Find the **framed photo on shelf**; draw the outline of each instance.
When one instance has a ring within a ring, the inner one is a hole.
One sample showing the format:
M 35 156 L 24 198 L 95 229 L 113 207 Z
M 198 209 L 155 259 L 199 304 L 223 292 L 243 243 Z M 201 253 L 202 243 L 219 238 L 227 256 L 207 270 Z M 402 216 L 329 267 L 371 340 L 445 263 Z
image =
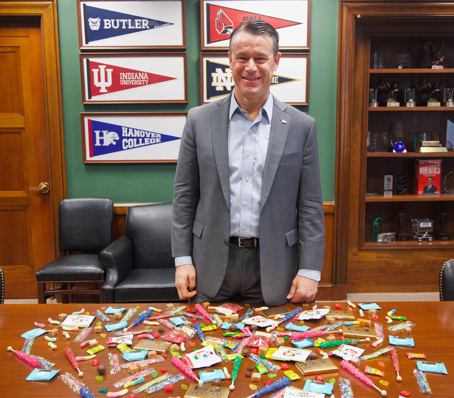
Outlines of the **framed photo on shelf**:
M 187 76 L 187 53 L 80 53 L 80 64 L 82 88 L 82 104 L 96 103 L 100 104 L 115 103 L 188 103 Z
M 77 0 L 79 44 L 81 50 L 104 49 L 186 49 L 185 0 L 146 0 L 136 1 L 112 0 L 108 1 L 102 0 Z
M 202 35 L 201 42 L 202 51 L 219 50 L 227 50 L 231 33 L 240 25 L 246 22 L 254 20 L 262 20 L 272 25 L 279 32 L 280 42 L 280 49 L 303 50 L 310 49 L 310 28 L 311 0 L 251 0 L 247 1 L 239 0 L 201 0 L 201 7 Z
M 274 72 L 270 90 L 279 100 L 291 105 L 308 105 L 309 91 L 309 62 L 310 58 L 309 54 L 291 54 L 283 53 L 281 57 L 278 69 Z M 229 67 L 229 61 L 227 53 L 201 53 L 201 103 L 204 104 L 214 101 L 226 96 L 231 93 L 234 87 L 234 83 L 232 73 Z
M 83 150 L 83 163 L 176 163 L 179 151 L 181 138 L 187 115 L 185 112 L 170 113 L 81 113 L 81 123 Z

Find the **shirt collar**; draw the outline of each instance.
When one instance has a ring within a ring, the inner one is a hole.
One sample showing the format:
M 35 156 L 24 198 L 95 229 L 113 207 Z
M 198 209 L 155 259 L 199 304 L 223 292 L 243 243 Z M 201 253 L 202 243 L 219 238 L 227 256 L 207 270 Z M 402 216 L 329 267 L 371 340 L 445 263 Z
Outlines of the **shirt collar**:
M 265 116 L 269 124 L 271 122 L 273 110 L 273 105 L 274 103 L 272 94 L 270 92 L 269 96 L 266 102 L 262 108 L 261 107 L 262 116 Z M 233 115 L 237 110 L 242 109 L 237 102 L 234 95 L 234 89 L 231 95 L 231 97 L 229 113 L 229 121 L 231 120 Z

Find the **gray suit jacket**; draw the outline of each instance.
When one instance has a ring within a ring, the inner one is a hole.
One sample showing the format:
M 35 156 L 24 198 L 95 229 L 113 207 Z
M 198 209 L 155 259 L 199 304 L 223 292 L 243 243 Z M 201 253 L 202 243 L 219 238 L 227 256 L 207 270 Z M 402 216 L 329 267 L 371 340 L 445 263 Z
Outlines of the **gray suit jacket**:
M 270 135 L 263 176 L 259 226 L 261 283 L 264 300 L 269 305 L 280 305 L 284 303 L 298 269 L 322 270 L 324 251 L 324 219 L 315 120 L 292 107 L 274 98 L 274 103 Z M 228 120 L 230 101 L 230 96 L 210 104 L 190 109 L 183 133 L 175 180 L 172 229 L 172 256 L 192 256 L 197 275 L 196 289 L 208 296 L 215 296 L 219 290 L 225 275 L 228 260 L 230 225 L 228 142 Z

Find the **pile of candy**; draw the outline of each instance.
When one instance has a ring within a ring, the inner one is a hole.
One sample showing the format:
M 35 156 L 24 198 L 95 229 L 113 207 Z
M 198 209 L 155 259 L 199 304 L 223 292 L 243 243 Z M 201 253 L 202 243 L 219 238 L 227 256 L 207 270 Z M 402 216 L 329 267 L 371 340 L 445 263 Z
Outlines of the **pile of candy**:
M 178 382 L 180 391 L 191 397 L 198 397 L 197 386 L 204 384 L 204 394 L 215 391 L 222 398 L 235 390 L 235 381 L 250 377 L 251 398 L 257 397 L 274 392 L 273 398 L 283 398 L 287 389 L 292 389 L 291 396 L 303 392 L 332 395 L 336 380 L 333 376 L 326 382 L 321 374 L 338 373 L 344 368 L 343 376 L 350 375 L 383 396 L 387 395 L 389 372 L 384 361 L 365 362 L 383 356 L 389 356 L 397 382 L 401 382 L 399 358 L 396 347 L 415 347 L 415 342 L 411 335 L 415 324 L 391 310 L 385 317 L 390 325 L 395 321 L 400 322 L 388 327 L 389 346 L 375 349 L 385 342 L 383 325 L 379 323 L 378 311 L 382 309 L 376 304 L 354 304 L 348 301 L 348 310 L 343 312 L 341 303 L 332 309 L 328 306 L 318 309 L 315 304 L 310 310 L 306 304 L 291 311 L 287 307 L 270 308 L 266 307 L 256 308 L 230 303 L 214 306 L 209 303 L 176 306 L 167 304 L 165 309 L 150 307 L 139 313 L 140 308 L 102 307 L 91 314 L 83 310 L 70 314 L 58 314 L 58 321 L 48 317 L 48 324 L 35 322 L 35 328 L 23 334 L 25 341 L 22 351 L 7 349 L 34 368 L 26 381 L 50 381 L 60 371 L 51 369 L 56 365 L 46 359 L 30 353 L 41 335 L 51 350 L 61 350 L 76 372 L 78 378 L 68 372 L 58 377 L 81 397 L 95 397 L 81 380 L 88 362 L 97 369 L 96 381 L 110 385 L 98 389 L 98 393 L 107 393 L 108 398 L 124 396 L 131 398 L 142 392 L 152 393 L 163 390 L 171 393 Z M 448 374 L 443 363 L 425 362 L 425 354 L 407 352 L 408 360 L 417 359 L 414 375 L 420 392 L 432 393 L 425 372 Z M 342 398 L 353 398 L 352 384 L 349 379 L 339 377 L 339 388 Z M 312 321 L 325 320 L 323 325 L 311 328 Z M 376 351 L 363 356 L 365 349 L 371 347 Z M 107 348 L 109 352 L 104 364 L 105 353 L 97 356 Z M 399 396 L 408 397 L 409 391 L 401 391 Z M 376 385 L 370 374 L 381 384 Z M 137 311 L 137 317 L 128 326 Z M 288 367 L 293 365 L 298 373 Z

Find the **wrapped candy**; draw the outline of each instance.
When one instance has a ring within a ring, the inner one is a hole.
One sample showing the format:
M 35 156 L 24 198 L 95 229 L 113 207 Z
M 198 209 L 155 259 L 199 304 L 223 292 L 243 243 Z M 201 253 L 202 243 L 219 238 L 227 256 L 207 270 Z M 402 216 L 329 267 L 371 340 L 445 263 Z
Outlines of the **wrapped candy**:
M 197 377 L 193 371 L 176 355 L 173 355 L 171 359 L 172 364 L 182 371 L 188 377 L 198 381 L 200 383 L 198 384 L 203 384 Z
M 392 360 L 393 366 L 394 369 L 397 374 L 397 378 L 396 376 L 397 381 L 402 381 L 402 378 L 399 373 L 400 369 L 399 361 L 398 356 L 396 349 L 394 349 L 390 351 L 390 355 Z
M 143 360 L 141 361 L 137 361 L 127 362 L 119 365 L 119 368 L 127 368 L 131 365 L 137 365 L 140 363 L 144 364 L 145 363 L 149 364 L 154 363 L 163 362 L 164 360 L 165 359 L 161 357 L 163 356 L 157 356 L 156 358 L 152 358 Z
M 247 319 L 250 316 L 254 313 L 254 310 L 251 308 L 249 308 L 246 312 L 240 319 L 241 320 Z
M 250 353 L 249 359 L 250 359 L 256 363 L 264 366 L 269 370 L 274 373 L 275 373 L 282 369 L 281 368 L 280 366 L 273 364 L 270 362 L 260 357 L 253 353 Z
M 357 342 L 358 343 L 362 340 L 358 339 L 351 339 L 349 340 L 340 340 L 326 341 L 319 344 L 320 348 L 324 349 L 327 348 L 337 347 L 343 344 L 349 344 L 353 341 Z
M 233 352 L 236 353 L 241 353 L 244 347 L 247 345 L 249 339 L 248 337 L 243 339 Z
M 163 325 L 172 330 L 175 329 L 175 325 L 167 320 L 165 319 L 158 319 L 158 322 Z
M 31 355 L 31 357 L 38 359 L 40 363 L 40 366 L 47 370 L 55 366 L 55 363 L 53 363 L 42 357 L 41 356 Z
M 197 303 L 196 303 L 194 307 L 204 318 L 211 322 L 212 322 L 212 318 L 211 317 L 203 307 L 201 304 Z
M 95 313 L 101 320 L 102 321 L 104 321 L 107 322 L 111 320 L 99 310 L 96 310 Z
M 350 380 L 339 377 L 339 385 L 341 393 L 341 398 L 353 398 L 353 392 Z
M 75 342 L 79 343 L 83 342 L 88 335 L 93 329 L 93 327 L 87 327 L 87 328 L 82 330 L 76 337 L 74 341 Z
M 155 370 L 152 368 L 148 368 L 135 374 L 129 376 L 118 381 L 119 382 L 114 383 L 114 387 L 118 388 L 123 387 L 124 384 L 135 381 L 145 376 L 152 374 Z
M 308 338 L 314 338 L 323 336 L 329 333 L 326 331 L 316 330 L 308 330 L 310 331 L 292 333 L 289 337 L 293 340 L 302 340 Z M 330 333 L 342 333 L 342 329 L 337 331 L 331 331 Z
M 148 331 L 150 330 L 138 330 L 140 331 L 123 332 L 125 331 L 116 332 L 115 335 L 117 336 L 121 336 L 132 335 L 132 336 L 141 334 L 150 332 Z
M 256 398 L 262 395 L 264 395 L 290 385 L 291 383 L 291 379 L 286 376 L 284 376 L 284 377 L 260 389 L 253 394 L 246 398 Z
M 188 306 L 186 305 L 182 306 L 180 306 L 171 310 L 168 311 L 168 314 L 175 315 L 179 314 L 188 308 Z
M 179 330 L 177 331 L 171 331 L 162 336 L 162 338 L 173 343 L 180 344 L 189 340 L 190 336 L 185 333 Z
M 382 349 L 376 351 L 370 354 L 365 355 L 361 356 L 362 361 L 363 360 L 367 360 L 370 359 L 375 358 L 388 352 L 396 348 L 389 346 Z
M 127 312 L 123 317 L 122 320 L 125 321 L 129 321 L 132 317 L 137 311 L 137 309 L 135 308 L 129 308 Z
M 156 378 L 132 391 L 135 394 L 139 393 L 146 390 L 152 386 L 159 383 L 172 377 L 173 376 L 168 373 L 167 373 L 162 376 Z
M 113 353 L 108 353 L 108 358 L 110 366 L 110 372 L 111 374 L 115 374 L 119 372 L 121 370 L 120 367 L 119 362 L 118 355 Z
M 382 396 L 386 396 L 387 395 L 387 391 L 381 389 L 374 385 L 373 381 L 353 365 L 349 362 L 344 360 L 340 362 L 341 366 L 351 374 L 360 380 L 367 385 L 374 388 L 378 391 L 379 391 Z
M 234 362 L 231 379 L 232 381 L 231 386 L 230 384 L 229 388 L 232 392 L 235 388 L 234 383 L 236 381 L 238 374 L 239 369 L 241 364 L 242 358 L 241 356 L 237 356 L 234 361 Z
M 7 349 L 8 351 L 12 351 L 17 357 L 24 360 L 34 367 L 36 367 L 40 366 L 40 364 L 39 360 L 33 357 L 28 354 L 21 351 L 14 351 L 10 345 Z
M 149 394 L 162 390 L 166 385 L 170 384 L 174 384 L 178 382 L 179 381 L 184 380 L 184 376 L 180 374 L 169 378 L 169 379 L 150 387 L 146 390 L 144 391 Z
M 31 350 L 32 346 L 33 347 L 35 339 L 33 335 L 32 337 L 26 339 L 24 343 L 24 345 L 21 351 L 27 354 L 30 354 Z
M 325 331 L 330 332 L 336 329 L 337 329 L 343 325 L 343 321 L 339 321 L 331 325 L 324 325 L 327 326 L 324 330 L 327 330 Z
M 402 330 L 407 327 L 414 327 L 417 325 L 409 321 L 407 321 L 388 327 L 388 329 L 389 331 L 394 332 Z
M 81 396 L 83 398 L 95 398 L 94 394 L 81 382 L 75 379 L 70 373 L 66 372 L 65 374 L 60 376 L 60 379 L 71 388 L 74 392 L 78 392 Z
M 432 394 L 432 390 L 429 384 L 426 376 L 425 373 L 416 369 L 413 369 L 413 372 L 416 378 L 417 382 L 419 386 L 419 391 L 422 393 L 428 393 Z
M 71 348 L 70 347 L 66 347 L 64 350 L 65 353 L 72 366 L 78 373 L 79 377 L 81 377 L 83 376 L 83 372 L 80 371 L 78 362 L 77 361 Z

